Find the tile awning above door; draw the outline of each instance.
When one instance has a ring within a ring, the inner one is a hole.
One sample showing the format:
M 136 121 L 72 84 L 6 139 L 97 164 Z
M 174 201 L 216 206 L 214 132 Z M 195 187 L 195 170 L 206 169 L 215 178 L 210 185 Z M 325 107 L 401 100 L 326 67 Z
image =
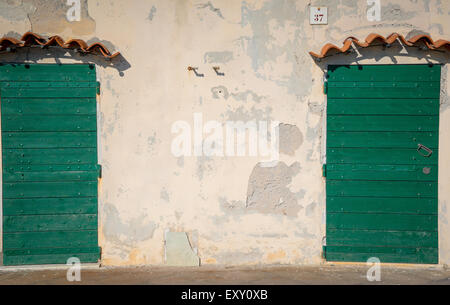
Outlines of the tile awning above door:
M 57 35 L 45 38 L 35 33 L 27 32 L 22 36 L 20 40 L 12 37 L 6 37 L 0 38 L 0 51 L 12 51 L 18 48 L 37 46 L 44 48 L 51 47 L 59 47 L 65 49 L 77 50 L 82 53 L 89 54 L 100 55 L 107 59 L 111 59 L 116 57 L 120 54 L 119 52 L 111 53 L 106 46 L 99 42 L 89 45 L 84 40 L 78 39 L 71 39 L 67 41 Z
M 333 54 L 345 53 L 349 52 L 352 46 L 364 48 L 381 44 L 387 46 L 400 41 L 403 45 L 411 47 L 419 47 L 424 46 L 430 50 L 436 50 L 440 49 L 450 51 L 450 41 L 442 39 L 436 40 L 435 41 L 428 35 L 417 35 L 407 40 L 403 35 L 397 33 L 393 33 L 386 37 L 376 33 L 372 33 L 367 36 L 365 40 L 361 41 L 352 36 L 345 38 L 342 48 L 330 43 L 325 44 L 322 48 L 320 54 L 313 52 L 308 52 L 314 59 L 322 59 Z

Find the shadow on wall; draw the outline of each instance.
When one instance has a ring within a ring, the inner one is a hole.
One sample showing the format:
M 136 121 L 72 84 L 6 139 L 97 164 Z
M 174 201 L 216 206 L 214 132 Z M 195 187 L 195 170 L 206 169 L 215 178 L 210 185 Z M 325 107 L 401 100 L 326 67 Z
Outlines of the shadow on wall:
M 81 54 L 74 50 L 57 48 L 57 47 L 45 49 L 38 47 L 24 47 L 16 49 L 14 52 L 4 52 L 0 53 L 0 63 L 41 63 L 40 61 L 44 59 L 53 59 L 57 64 L 61 64 L 63 59 L 68 59 L 77 63 L 95 64 L 104 68 L 111 68 L 116 69 L 121 77 L 124 76 L 124 72 L 131 67 L 130 63 L 120 54 L 116 57 L 110 60 L 108 60 L 100 56 L 92 54 Z

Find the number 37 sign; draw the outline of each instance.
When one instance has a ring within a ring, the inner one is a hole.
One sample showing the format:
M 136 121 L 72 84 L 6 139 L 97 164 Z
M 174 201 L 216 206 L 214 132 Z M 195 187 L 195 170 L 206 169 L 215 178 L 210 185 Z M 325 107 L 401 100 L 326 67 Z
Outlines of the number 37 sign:
M 310 7 L 310 24 L 327 24 L 327 7 Z

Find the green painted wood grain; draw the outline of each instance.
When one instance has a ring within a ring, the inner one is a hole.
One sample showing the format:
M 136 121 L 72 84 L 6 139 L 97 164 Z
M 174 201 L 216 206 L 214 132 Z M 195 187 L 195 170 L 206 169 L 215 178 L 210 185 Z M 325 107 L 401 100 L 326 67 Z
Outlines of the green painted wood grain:
M 327 180 L 372 180 L 405 181 L 433 181 L 437 182 L 438 178 L 438 169 L 437 165 L 389 165 L 367 164 L 327 164 Z
M 360 230 L 364 229 L 368 230 L 405 231 L 437 231 L 438 225 L 437 215 L 427 215 L 405 214 L 379 214 L 357 213 L 333 213 L 327 212 L 327 224 L 330 229 L 345 229 Z
M 79 214 L 97 214 L 98 212 L 97 197 L 84 197 L 80 198 L 42 198 L 20 199 L 3 199 L 3 215 L 6 216 L 43 215 L 53 215 L 70 214 L 74 215 Z
M 429 83 L 416 83 L 417 87 L 399 87 L 401 86 L 395 87 L 384 86 L 376 87 L 377 86 L 369 87 L 335 87 L 328 85 L 327 95 L 332 98 L 402 98 L 400 99 L 407 98 L 412 99 L 417 98 L 421 99 L 428 98 L 439 98 L 440 92 L 440 87 L 436 86 L 431 82 Z
M 74 82 L 76 81 L 68 82 L 54 82 L 48 81 L 42 80 L 44 81 L 20 82 L 0 82 L 0 90 L 5 91 L 3 90 L 16 89 L 18 90 L 23 89 L 40 89 L 44 90 L 59 88 L 57 89 L 72 88 L 78 88 L 82 89 L 87 88 L 97 88 L 97 82 Z
M 362 81 L 360 82 L 369 81 L 397 81 L 401 82 L 416 81 L 440 81 L 441 69 L 441 65 L 399 65 L 328 65 L 327 77 L 329 81 Z
M 371 258 L 375 257 L 379 259 L 381 263 L 395 263 L 436 264 L 439 262 L 438 257 L 438 249 L 432 248 L 420 248 L 414 252 L 405 250 L 401 248 L 397 248 L 398 252 L 394 253 L 378 252 L 362 252 L 358 253 L 354 252 L 346 253 L 348 252 L 337 252 L 343 248 L 327 248 L 326 255 L 328 261 L 360 262 L 367 262 Z M 365 249 L 361 249 L 361 251 L 367 251 L 366 247 Z
M 394 165 L 438 165 L 438 150 L 433 150 L 432 156 L 425 157 L 419 153 L 416 149 L 405 149 L 397 148 L 393 149 L 383 148 L 327 148 L 327 164 L 371 164 Z
M 43 172 L 47 171 L 51 172 L 56 171 L 56 172 L 63 171 L 92 171 L 97 169 L 97 164 L 51 164 L 49 165 L 35 164 L 19 165 L 15 165 L 5 166 L 4 169 L 5 171 L 13 173 L 14 171 L 25 172 Z
M 96 148 L 97 144 L 97 132 L 2 132 L 2 142 L 4 148 L 19 148 L 17 149 L 36 148 Z
M 40 232 L 3 233 L 3 250 L 22 249 L 38 249 L 53 248 L 76 247 L 98 247 L 98 241 L 97 230 L 88 230 L 82 231 L 79 230 L 75 231 L 62 231 Z
M 93 197 L 97 196 L 97 181 L 77 181 L 73 182 L 27 182 L 3 183 L 3 199 L 28 198 L 43 198 L 50 197 L 48 198 L 69 197 Z
M 16 164 L 18 165 L 23 164 L 23 165 L 32 164 L 97 164 L 97 152 L 96 148 L 53 148 L 51 149 L 5 149 L 3 152 L 3 161 L 6 167 Z
M 31 115 L 27 116 L 5 115 L 2 118 L 2 132 L 18 131 L 16 132 L 31 131 L 55 132 L 62 131 L 97 131 L 97 121 L 95 115 L 60 115 L 56 116 L 52 115 L 37 115 L 35 116 Z
M 46 98 L 42 99 L 36 98 L 29 98 L 25 99 L 15 98 L 3 98 L 1 103 L 2 107 L 2 113 L 6 115 L 96 115 L 96 98 L 61 99 L 53 98 L 52 99 Z
M 79 64 L 12 64 L 0 63 L 0 82 L 11 81 L 38 81 L 36 82 L 45 81 L 58 81 L 65 82 L 80 81 L 91 82 L 96 81 L 96 74 L 95 65 Z
M 92 171 L 67 171 L 37 172 L 3 172 L 3 182 L 49 182 L 82 181 L 97 181 L 98 177 L 98 170 Z
M 75 253 L 59 254 L 37 255 L 22 255 L 12 256 L 5 254 L 3 260 L 4 264 L 9 266 L 28 265 L 51 264 L 66 264 L 69 258 L 75 257 L 79 259 L 81 263 L 94 263 L 98 262 L 100 255 L 98 252 L 94 253 Z
M 9 216 L 4 216 L 3 220 L 4 224 L 4 232 L 8 233 L 21 232 L 59 231 L 80 230 L 96 230 L 98 225 L 96 214 L 79 214 L 75 215 L 31 215 Z
M 6 98 L 75 98 L 89 98 L 95 96 L 97 88 L 87 88 L 2 88 L 2 96 Z
M 439 116 L 402 116 L 394 115 L 390 116 L 382 115 L 327 115 L 327 131 L 381 131 L 396 132 L 403 131 L 401 132 L 415 131 L 419 132 L 428 131 L 439 131 Z
M 329 66 L 327 76 L 327 156 L 326 179 L 327 207 L 326 257 L 328 261 L 364 261 L 373 256 L 378 257 L 382 262 L 405 263 L 438 263 L 438 195 L 439 115 L 440 79 L 441 67 L 436 65 L 351 65 L 347 66 Z M 423 157 L 417 150 L 419 143 L 433 149 L 430 157 Z
M 98 221 L 97 189 L 98 169 L 97 165 L 96 74 L 94 65 L 20 65 L 0 64 L 0 86 L 2 122 L 3 198 L 3 233 L 4 265 L 11 265 L 66 263 L 68 257 L 78 256 L 83 262 L 97 262 L 100 256 L 97 233 Z
M 67 247 L 65 248 L 43 248 L 23 249 L 5 250 L 4 254 L 12 256 L 23 255 L 35 255 L 56 254 L 62 254 L 79 253 L 77 254 L 86 253 L 100 253 L 100 247 Z
M 327 180 L 326 187 L 328 196 L 363 197 L 388 197 L 437 198 L 438 192 L 438 182 L 402 181 L 375 181 L 353 180 Z
M 439 99 L 372 99 L 338 99 L 328 98 L 327 103 L 327 113 L 330 115 L 439 115 Z
M 419 143 L 425 145 L 430 148 L 435 149 L 439 147 L 439 135 L 437 131 L 425 132 L 393 132 L 387 131 L 369 132 L 359 131 L 353 132 L 327 131 L 327 146 L 330 148 L 338 147 L 353 148 L 404 148 L 417 149 Z
M 326 235 L 326 240 L 327 246 L 375 246 L 398 247 L 419 247 L 438 248 L 438 232 L 412 231 L 393 231 L 371 230 L 352 230 L 332 229 L 327 226 Z
M 410 214 L 437 215 L 438 202 L 433 198 L 415 198 L 381 197 L 336 197 L 328 196 L 326 202 L 326 211 L 332 213 L 366 213 L 371 214 L 376 213 L 380 214 L 385 213 Z

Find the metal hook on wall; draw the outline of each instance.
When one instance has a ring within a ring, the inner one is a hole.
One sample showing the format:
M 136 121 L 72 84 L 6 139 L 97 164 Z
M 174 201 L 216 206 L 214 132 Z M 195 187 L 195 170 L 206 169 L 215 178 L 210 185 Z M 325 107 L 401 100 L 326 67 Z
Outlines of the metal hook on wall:
M 196 76 L 199 77 L 204 77 L 204 74 L 199 73 L 197 72 L 198 68 L 199 67 L 196 67 L 188 66 L 188 71 L 193 71 Z
M 225 74 L 221 72 L 219 72 L 220 68 L 219 66 L 214 66 L 212 67 L 214 71 L 215 71 L 218 76 L 224 76 Z

